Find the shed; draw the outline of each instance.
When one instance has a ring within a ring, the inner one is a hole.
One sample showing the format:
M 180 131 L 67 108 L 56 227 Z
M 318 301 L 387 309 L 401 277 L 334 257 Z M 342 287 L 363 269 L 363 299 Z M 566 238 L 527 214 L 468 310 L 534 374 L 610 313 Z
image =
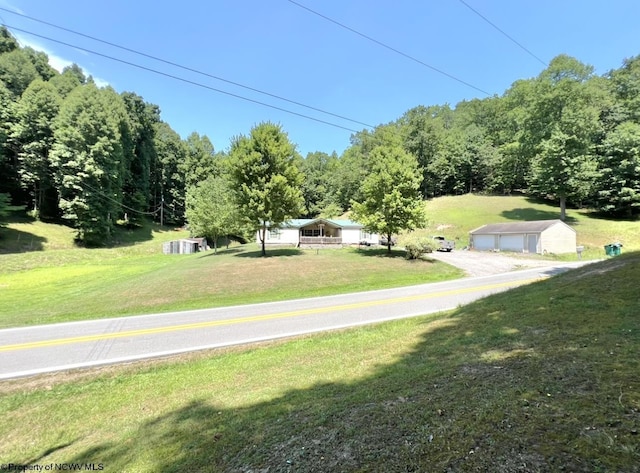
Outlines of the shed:
M 489 224 L 470 231 L 470 244 L 472 249 L 481 250 L 508 251 L 543 254 L 550 253 L 570 253 L 576 251 L 576 231 L 559 219 L 522 222 Z
M 176 240 L 163 243 L 163 254 L 189 254 L 208 250 L 207 242 L 205 238 L 188 238 L 186 239 Z

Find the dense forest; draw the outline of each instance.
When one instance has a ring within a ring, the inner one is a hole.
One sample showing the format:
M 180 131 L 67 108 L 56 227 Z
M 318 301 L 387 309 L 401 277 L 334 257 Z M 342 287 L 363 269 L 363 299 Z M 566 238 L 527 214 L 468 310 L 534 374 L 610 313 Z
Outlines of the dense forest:
M 623 61 L 622 66 L 599 77 L 589 65 L 562 54 L 536 77 L 515 82 L 503 95 L 449 105 L 415 106 L 395 121 L 352 135 L 350 145 L 341 155 L 319 151 L 295 160 L 302 176 L 303 216 L 336 216 L 351 208 L 353 201 L 361 202 L 363 181 L 371 171 L 371 153 L 379 146 L 401 148 L 417 160 L 421 176 L 420 192 L 424 198 L 469 192 L 502 193 L 521 192 L 558 202 L 562 216 L 567 205 L 587 206 L 612 216 L 633 218 L 640 214 L 640 56 Z M 59 73 L 49 66 L 46 54 L 20 45 L 5 28 L 0 28 L 0 217 L 8 204 L 25 206 L 37 219 L 65 221 L 76 228 L 78 241 L 94 246 L 109 242 L 116 224 L 135 224 L 145 217 L 181 226 L 190 216 L 189 203 L 215 199 L 224 193 L 225 202 L 233 202 L 223 186 L 213 181 L 234 173 L 229 168 L 236 162 L 223 152 L 215 151 L 209 139 L 194 132 L 184 140 L 160 116 L 160 108 L 132 92 L 118 93 L 109 87 L 100 88 L 75 64 Z M 201 186 L 205 181 L 211 182 L 208 194 Z

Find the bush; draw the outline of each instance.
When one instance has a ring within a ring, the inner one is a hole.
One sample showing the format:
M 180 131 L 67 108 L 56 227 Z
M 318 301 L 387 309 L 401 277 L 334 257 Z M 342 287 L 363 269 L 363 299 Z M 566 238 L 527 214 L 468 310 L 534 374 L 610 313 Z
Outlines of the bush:
M 434 248 L 433 243 L 429 240 L 422 239 L 415 241 L 409 242 L 405 244 L 406 253 L 405 258 L 411 260 L 419 259 L 422 255 L 433 252 Z

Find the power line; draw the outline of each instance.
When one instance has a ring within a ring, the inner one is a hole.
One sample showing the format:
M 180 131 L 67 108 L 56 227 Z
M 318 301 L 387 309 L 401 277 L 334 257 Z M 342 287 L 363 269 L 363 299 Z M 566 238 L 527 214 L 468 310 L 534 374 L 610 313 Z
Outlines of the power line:
M 490 93 L 471 84 L 448 73 L 424 62 L 410 55 L 369 36 L 346 25 L 335 20 L 312 9 L 293 0 L 286 0 L 291 3 L 338 26 L 364 38 L 372 42 L 421 65 L 449 78 L 476 90 L 490 97 Z
M 42 20 L 9 10 L 0 6 L 0 10 L 8 12 L 48 26 L 80 36 L 126 51 L 169 65 L 191 72 L 233 85 L 296 105 L 344 120 L 371 128 L 375 126 L 366 123 L 299 102 L 271 93 L 217 76 L 155 56 L 86 34 L 67 28 Z
M 541 63 L 547 68 L 548 64 L 545 61 L 541 59 L 520 43 L 513 38 L 483 15 L 463 0 L 459 0 L 461 3 L 477 15 L 511 41 L 530 55 Z
M 50 41 L 83 51 L 134 67 L 163 76 L 219 93 L 233 97 L 242 100 L 274 109 L 300 117 L 354 133 L 358 133 L 358 130 L 350 128 L 320 119 L 286 109 L 236 94 L 219 89 L 197 82 L 167 73 L 121 59 L 65 42 L 5 24 L 6 27 L 18 31 Z
M 162 204 L 157 206 L 156 210 L 150 212 L 146 212 L 142 211 L 129 207 L 118 201 L 110 197 L 99 190 L 94 188 L 85 182 L 79 182 L 80 186 L 87 188 L 95 193 L 100 197 L 104 199 L 112 202 L 124 209 L 137 214 L 150 216 L 151 215 L 155 215 L 161 210 Z

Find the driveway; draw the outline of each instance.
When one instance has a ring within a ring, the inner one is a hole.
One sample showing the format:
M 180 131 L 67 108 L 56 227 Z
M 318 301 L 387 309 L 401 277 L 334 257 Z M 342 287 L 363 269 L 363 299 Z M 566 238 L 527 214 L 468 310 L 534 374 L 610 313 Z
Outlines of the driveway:
M 455 250 L 451 252 L 434 252 L 428 255 L 431 258 L 439 260 L 464 270 L 469 277 L 494 275 L 516 270 L 549 267 L 558 265 L 559 262 L 540 258 L 530 257 L 523 255 L 488 252 L 463 250 Z

